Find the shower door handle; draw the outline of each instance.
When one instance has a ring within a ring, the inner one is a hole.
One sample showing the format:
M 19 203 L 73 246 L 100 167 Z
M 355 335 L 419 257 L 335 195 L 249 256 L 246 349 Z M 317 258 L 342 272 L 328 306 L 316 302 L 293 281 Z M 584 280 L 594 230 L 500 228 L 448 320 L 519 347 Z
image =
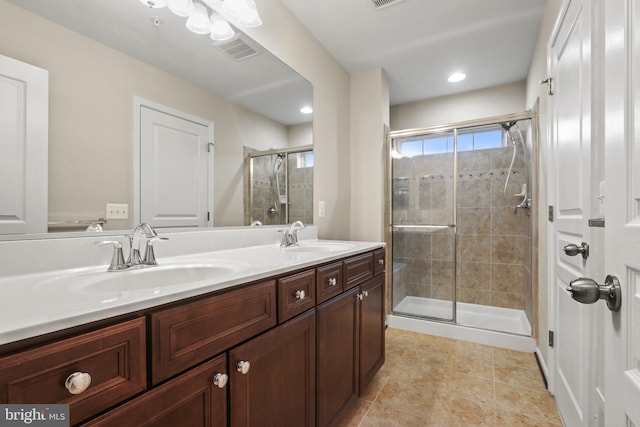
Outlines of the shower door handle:
M 600 285 L 592 279 L 588 278 L 580 278 L 572 280 L 566 289 L 571 295 L 573 299 L 581 303 L 588 304 L 592 304 L 601 299 L 605 300 L 608 308 L 612 311 L 618 311 L 621 306 L 621 289 L 619 281 L 616 276 L 608 275 L 605 280 L 605 285 Z
M 575 256 L 579 254 L 586 260 L 589 256 L 589 246 L 586 242 L 582 242 L 580 246 L 573 244 L 569 244 L 563 247 L 564 253 L 569 256 Z

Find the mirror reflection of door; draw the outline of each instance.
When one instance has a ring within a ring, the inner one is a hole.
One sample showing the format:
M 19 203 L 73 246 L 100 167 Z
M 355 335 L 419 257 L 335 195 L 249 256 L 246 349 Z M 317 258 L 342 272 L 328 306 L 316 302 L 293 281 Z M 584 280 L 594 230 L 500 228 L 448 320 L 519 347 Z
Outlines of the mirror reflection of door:
M 210 143 L 213 139 L 213 123 L 188 116 L 154 104 L 154 106 L 140 105 L 139 112 L 139 157 L 135 165 L 140 168 L 136 173 L 139 177 L 139 197 L 135 198 L 139 205 L 139 214 L 140 222 L 146 222 L 155 227 L 204 227 L 213 225 L 212 213 L 213 187 L 211 181 L 213 174 L 213 154 Z
M 16 234 L 42 232 L 47 232 L 48 111 L 48 71 L 0 54 L 0 123 L 0 189 L 0 234 Z

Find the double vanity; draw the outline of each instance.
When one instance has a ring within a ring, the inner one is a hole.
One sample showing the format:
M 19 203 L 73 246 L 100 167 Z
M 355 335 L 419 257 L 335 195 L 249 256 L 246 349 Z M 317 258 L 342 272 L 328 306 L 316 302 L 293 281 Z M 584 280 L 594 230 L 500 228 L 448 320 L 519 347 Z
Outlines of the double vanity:
M 0 255 L 17 258 L 27 245 L 33 250 L 52 250 L 51 257 L 27 272 L 14 265 L 0 280 L 0 403 L 69 403 L 72 425 L 111 426 L 323 426 L 335 424 L 384 363 L 385 250 L 382 243 L 330 241 L 317 240 L 314 226 L 300 231 L 299 244 L 284 247 L 276 228 L 258 227 L 165 234 L 170 240 L 156 247 L 158 265 L 106 272 L 111 249 L 99 247 L 100 236 L 32 242 L 0 242 Z M 77 256 L 73 261 L 59 255 L 63 249 Z

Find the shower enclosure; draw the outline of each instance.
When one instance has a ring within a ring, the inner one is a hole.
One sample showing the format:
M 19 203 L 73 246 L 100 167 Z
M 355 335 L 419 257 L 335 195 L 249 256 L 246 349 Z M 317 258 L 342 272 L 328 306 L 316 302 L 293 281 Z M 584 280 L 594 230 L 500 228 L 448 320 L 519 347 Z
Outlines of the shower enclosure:
M 247 159 L 248 173 L 248 188 L 245 188 L 245 224 L 248 225 L 256 221 L 266 225 L 291 223 L 299 219 L 305 224 L 313 223 L 313 152 L 311 147 L 299 147 L 294 149 L 280 150 L 271 150 L 264 152 L 254 152 L 248 155 Z
M 427 319 L 531 337 L 534 325 L 535 302 L 532 275 L 532 172 L 531 161 L 535 139 L 531 113 L 522 113 L 484 121 L 469 122 L 456 125 L 391 133 L 391 254 L 393 262 L 391 296 L 392 315 Z

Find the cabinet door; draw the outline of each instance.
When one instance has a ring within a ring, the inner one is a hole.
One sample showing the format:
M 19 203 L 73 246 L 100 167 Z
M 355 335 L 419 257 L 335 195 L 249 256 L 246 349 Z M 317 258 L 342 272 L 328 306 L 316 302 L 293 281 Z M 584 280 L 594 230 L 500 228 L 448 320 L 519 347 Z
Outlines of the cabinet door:
M 385 359 L 385 348 L 384 331 L 385 327 L 384 316 L 384 275 L 379 275 L 360 286 L 363 297 L 361 301 L 360 314 L 360 341 L 359 358 L 360 362 L 359 367 L 359 390 L 362 392 L 383 364 Z
M 224 354 L 113 410 L 85 425 L 90 426 L 111 427 L 134 426 L 174 427 L 178 426 L 199 427 L 223 427 L 227 425 L 227 394 L 226 381 L 217 383 L 223 387 L 213 384 L 217 374 L 226 375 L 226 358 Z
M 343 294 L 318 307 L 317 312 L 317 408 L 317 426 L 323 426 L 332 425 L 357 395 L 358 377 L 357 365 L 358 357 L 358 300 L 357 295 L 360 288 L 355 288 Z
M 315 426 L 315 311 L 312 310 L 234 349 L 229 352 L 230 374 L 230 425 L 234 427 L 254 426 L 265 427 L 299 426 Z M 241 362 L 249 363 L 248 371 L 244 375 L 236 369 Z

